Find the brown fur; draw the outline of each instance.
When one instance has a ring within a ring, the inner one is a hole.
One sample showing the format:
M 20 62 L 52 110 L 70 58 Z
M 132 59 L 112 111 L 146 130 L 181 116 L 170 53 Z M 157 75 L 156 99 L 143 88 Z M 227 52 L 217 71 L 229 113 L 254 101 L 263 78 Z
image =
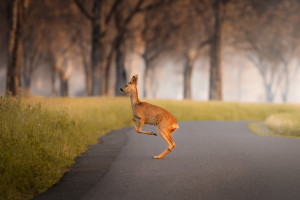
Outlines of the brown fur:
M 145 102 L 141 102 L 138 97 L 137 87 L 138 75 L 134 75 L 131 80 L 125 87 L 121 88 L 121 91 L 128 93 L 131 99 L 131 103 L 133 112 L 133 119 L 132 119 L 136 132 L 151 135 L 157 135 L 156 133 L 150 132 L 142 131 L 142 127 L 144 124 L 148 124 L 157 126 L 158 132 L 162 137 L 168 144 L 168 148 L 159 155 L 153 158 L 159 159 L 164 157 L 170 152 L 174 149 L 175 145 L 174 141 L 172 137 L 172 133 L 179 128 L 176 120 L 172 114 L 166 110 L 158 106 L 153 105 Z M 138 121 L 138 127 L 136 126 L 135 121 Z

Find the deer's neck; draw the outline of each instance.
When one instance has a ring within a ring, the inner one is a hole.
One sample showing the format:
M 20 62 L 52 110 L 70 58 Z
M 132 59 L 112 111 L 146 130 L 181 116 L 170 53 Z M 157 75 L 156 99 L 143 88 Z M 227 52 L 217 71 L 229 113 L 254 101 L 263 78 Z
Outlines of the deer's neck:
M 135 89 L 135 93 L 134 91 L 130 97 L 131 99 L 131 103 L 133 111 L 135 110 L 135 106 L 140 103 L 140 101 L 138 97 L 138 93 L 137 89 Z

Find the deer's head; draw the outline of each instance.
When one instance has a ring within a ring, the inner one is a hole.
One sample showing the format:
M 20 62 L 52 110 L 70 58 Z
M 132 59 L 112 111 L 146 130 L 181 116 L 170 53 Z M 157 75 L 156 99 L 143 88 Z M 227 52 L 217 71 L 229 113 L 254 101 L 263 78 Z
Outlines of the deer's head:
M 123 92 L 126 93 L 127 93 L 131 96 L 133 92 L 137 92 L 136 91 L 138 80 L 138 75 L 134 75 L 131 79 L 126 85 L 127 86 L 125 86 L 119 89 Z

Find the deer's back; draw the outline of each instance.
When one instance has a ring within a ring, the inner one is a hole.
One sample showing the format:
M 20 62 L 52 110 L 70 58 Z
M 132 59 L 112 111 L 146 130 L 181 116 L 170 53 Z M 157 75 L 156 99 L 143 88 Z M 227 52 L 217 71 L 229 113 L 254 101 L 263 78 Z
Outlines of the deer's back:
M 140 104 L 136 105 L 135 112 L 135 117 L 141 118 L 145 118 L 146 120 L 145 124 L 157 125 L 161 123 L 164 123 L 165 125 L 169 124 L 171 125 L 176 124 L 177 126 L 177 122 L 176 120 L 172 114 L 166 110 L 158 106 L 153 105 L 145 102 L 141 102 Z

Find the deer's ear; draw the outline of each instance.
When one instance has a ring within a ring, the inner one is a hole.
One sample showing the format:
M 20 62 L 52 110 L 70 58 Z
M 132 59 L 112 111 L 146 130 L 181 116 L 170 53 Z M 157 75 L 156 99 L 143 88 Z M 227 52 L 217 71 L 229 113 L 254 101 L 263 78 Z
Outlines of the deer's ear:
M 137 85 L 138 81 L 138 75 L 134 75 L 131 80 L 133 83 Z

